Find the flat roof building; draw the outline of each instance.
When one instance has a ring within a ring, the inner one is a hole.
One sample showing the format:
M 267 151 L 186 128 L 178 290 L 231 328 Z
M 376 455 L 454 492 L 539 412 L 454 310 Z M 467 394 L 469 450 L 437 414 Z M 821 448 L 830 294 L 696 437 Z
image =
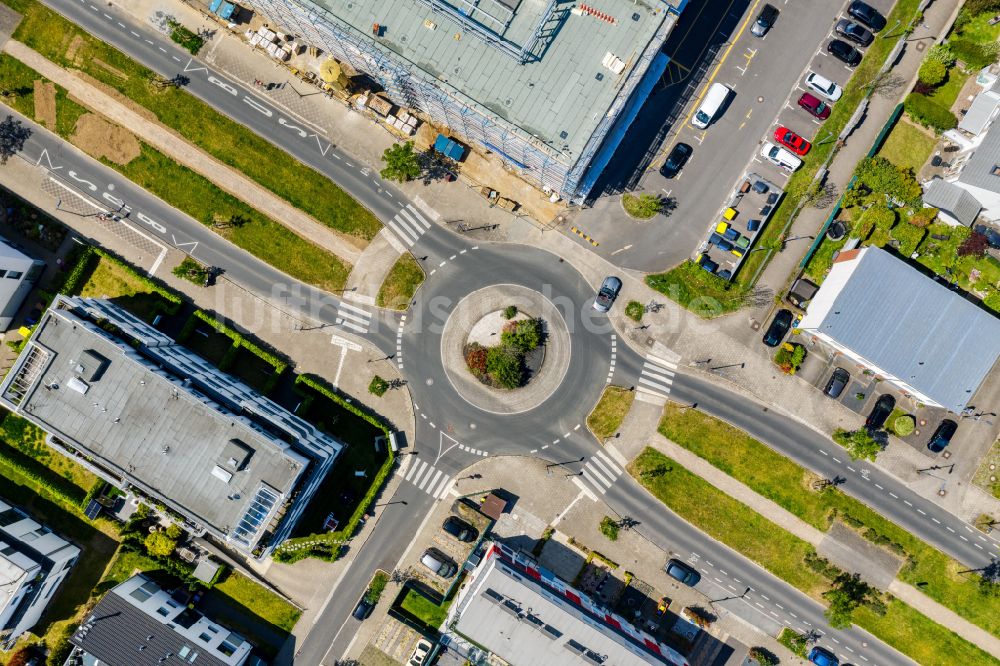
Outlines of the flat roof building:
M 13 645 L 22 634 L 32 628 L 41 617 L 46 607 L 80 555 L 80 549 L 34 520 L 25 512 L 0 499 L 0 649 L 6 649 Z
M 922 403 L 961 413 L 1000 358 L 1000 319 L 977 306 L 880 248 L 869 247 L 840 253 L 798 327 L 805 334 L 814 336 Z
M 47 441 L 119 487 L 132 486 L 184 516 L 194 531 L 206 532 L 246 553 L 266 554 L 287 535 L 339 453 L 342 445 L 107 300 L 59 297 L 42 318 L 0 388 L 0 403 L 51 434 Z
M 427 115 L 434 124 L 447 128 L 482 151 L 490 151 L 527 179 L 577 202 L 585 197 L 618 146 L 627 129 L 666 68 L 669 58 L 660 50 L 688 0 L 590 0 L 585 5 L 544 0 L 249 0 L 248 4 L 299 37 L 376 80 L 396 103 Z
M 253 647 L 246 639 L 188 606 L 184 595 L 174 596 L 139 573 L 110 590 L 94 608 L 69 639 L 74 647 L 68 662 L 100 666 L 234 666 L 247 665 Z
M 4 238 L 0 237 L 0 333 L 8 330 L 15 315 L 33 286 L 44 271 L 45 265 L 43 261 L 31 258 Z
M 468 582 L 459 593 L 447 620 L 449 632 L 486 649 L 507 663 L 519 666 L 599 666 L 604 663 L 619 666 L 645 666 L 650 664 L 686 666 L 685 658 L 681 654 L 630 624 L 628 620 L 612 612 L 558 578 L 524 553 L 514 551 L 504 544 L 492 543 L 478 566 L 470 572 Z

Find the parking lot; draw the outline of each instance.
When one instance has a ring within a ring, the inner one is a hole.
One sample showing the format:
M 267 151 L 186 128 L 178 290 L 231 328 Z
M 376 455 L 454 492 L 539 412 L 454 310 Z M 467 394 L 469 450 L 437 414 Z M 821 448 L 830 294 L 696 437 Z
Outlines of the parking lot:
M 731 42 L 717 54 L 714 64 L 684 72 L 684 58 L 698 53 L 696 44 L 684 44 L 672 57 L 676 72 L 668 68 L 669 86 L 688 86 L 701 73 L 694 98 L 687 100 L 683 111 L 660 110 L 679 119 L 668 131 L 656 158 L 638 188 L 671 200 L 674 206 L 669 216 L 659 216 L 649 223 L 632 222 L 622 213 L 616 197 L 604 197 L 579 215 L 577 226 L 601 243 L 596 251 L 623 266 L 645 271 L 662 270 L 691 257 L 740 177 L 750 170 L 783 187 L 790 174 L 759 157 L 762 141 L 773 140 L 774 130 L 781 124 L 813 143 L 833 141 L 837 138 L 824 135 L 819 122 L 795 104 L 804 91 L 803 78 L 812 70 L 842 87 L 853 71 L 825 51 L 837 18 L 842 16 L 848 2 L 834 4 L 817 0 L 804 0 L 793 3 L 773 3 L 781 10 L 777 22 L 763 39 L 750 34 L 749 27 L 763 3 L 752 3 L 730 35 Z M 721 82 L 733 91 L 722 114 L 705 130 L 693 127 L 688 121 L 710 83 Z M 677 177 L 667 180 L 656 169 L 677 141 L 693 146 L 694 154 Z M 689 28 L 685 21 L 706 20 L 693 2 L 684 12 L 674 33 Z M 870 4 L 887 14 L 893 0 L 873 0 Z M 894 26 L 888 26 L 880 35 L 890 34 Z

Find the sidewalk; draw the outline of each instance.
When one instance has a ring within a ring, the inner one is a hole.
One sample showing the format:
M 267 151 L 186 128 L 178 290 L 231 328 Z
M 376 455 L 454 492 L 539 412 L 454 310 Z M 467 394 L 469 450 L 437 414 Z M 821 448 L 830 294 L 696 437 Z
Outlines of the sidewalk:
M 837 565 L 851 573 L 868 564 L 864 555 L 843 542 L 830 545 L 831 535 L 820 531 L 689 451 L 657 433 L 650 441 L 649 445 L 672 458 L 688 470 L 736 500 L 752 508 L 758 513 L 781 528 L 812 545 Z M 888 591 L 929 618 L 991 654 L 1000 654 L 1000 639 L 931 599 L 915 588 L 894 578 L 888 585 Z M 622 446 L 628 446 L 629 442 L 623 442 Z
M 183 140 L 166 127 L 141 115 L 90 83 L 60 67 L 18 41 L 9 40 L 3 50 L 68 91 L 70 96 L 94 112 L 131 131 L 140 139 L 176 161 L 209 180 L 222 189 L 252 206 L 272 219 L 278 221 L 303 238 L 317 244 L 353 266 L 361 253 L 358 239 L 351 239 L 322 224 L 235 170 L 212 157 L 201 149 Z

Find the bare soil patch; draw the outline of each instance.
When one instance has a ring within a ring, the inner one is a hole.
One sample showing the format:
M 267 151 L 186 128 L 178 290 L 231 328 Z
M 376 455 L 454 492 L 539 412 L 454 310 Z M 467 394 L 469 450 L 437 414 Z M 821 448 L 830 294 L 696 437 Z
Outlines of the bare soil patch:
M 93 58 L 92 62 L 113 75 L 123 80 L 127 80 L 129 78 L 128 74 L 97 58 Z
M 80 49 L 85 45 L 85 41 L 80 35 L 76 35 L 71 40 L 66 51 L 66 56 L 69 61 L 79 64 L 78 58 Z
M 121 93 L 120 91 L 80 70 L 72 69 L 71 72 L 89 85 L 97 88 L 142 117 L 147 120 L 159 124 L 157 116 L 149 109 L 135 102 Z M 85 106 L 89 106 L 78 100 L 73 100 Z
M 71 141 L 87 153 L 98 158 L 104 158 L 119 164 L 127 164 L 140 155 L 141 145 L 138 139 L 127 130 L 106 120 L 102 117 L 91 113 L 79 117 Z
M 40 80 L 34 80 L 34 116 L 36 121 L 44 125 L 49 129 L 55 131 L 57 122 L 56 107 L 56 88 L 54 83 Z

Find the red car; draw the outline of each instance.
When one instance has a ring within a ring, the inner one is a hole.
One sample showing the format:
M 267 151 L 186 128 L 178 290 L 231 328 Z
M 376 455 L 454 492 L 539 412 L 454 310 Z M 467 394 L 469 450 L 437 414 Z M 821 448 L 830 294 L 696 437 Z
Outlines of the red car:
M 809 93 L 805 93 L 798 99 L 798 105 L 820 120 L 824 120 L 828 118 L 831 112 L 831 107 L 827 104 L 823 102 L 816 97 Z
M 811 144 L 803 138 L 784 126 L 779 126 L 774 133 L 774 137 L 776 141 L 786 147 L 797 155 L 802 156 L 806 155 L 811 148 Z

